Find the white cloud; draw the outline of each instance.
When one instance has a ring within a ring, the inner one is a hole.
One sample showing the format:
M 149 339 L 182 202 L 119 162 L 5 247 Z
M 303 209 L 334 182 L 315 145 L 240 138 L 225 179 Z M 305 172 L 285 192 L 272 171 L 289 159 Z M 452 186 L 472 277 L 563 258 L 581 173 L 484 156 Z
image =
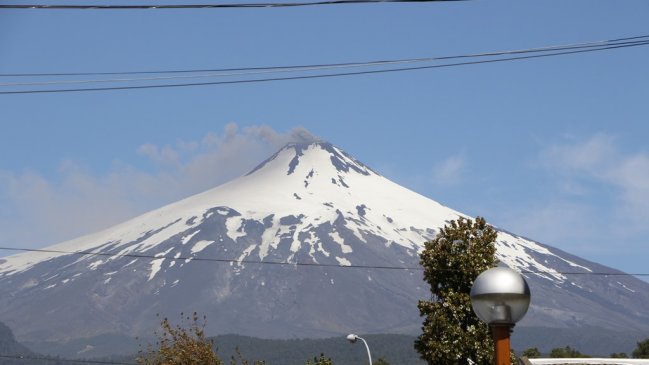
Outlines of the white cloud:
M 649 231 L 649 218 L 646 213 L 649 212 L 649 156 L 645 154 L 639 154 L 624 158 L 620 163 L 609 171 L 607 175 L 607 179 L 621 190 L 620 198 L 622 203 L 618 208 L 622 219 L 627 216 L 638 225 L 644 228 L 645 231 Z
M 72 161 L 61 161 L 58 178 L 49 180 L 34 171 L 16 172 L 0 170 L 0 231 L 4 232 L 0 239 L 2 245 L 17 247 L 37 247 L 72 238 L 104 228 L 170 202 L 208 189 L 248 172 L 264 159 L 289 142 L 308 141 L 316 139 L 302 127 L 295 128 L 285 133 L 278 132 L 267 126 L 255 126 L 240 128 L 234 123 L 229 123 L 221 133 L 210 133 L 197 141 L 180 141 L 173 145 L 142 144 L 134 153 L 148 159 L 152 168 L 146 170 L 116 161 L 107 173 L 100 175 L 94 174 Z
M 633 223 L 624 229 L 634 228 L 634 230 L 649 231 L 649 218 L 646 214 L 649 210 L 649 155 L 641 152 L 629 153 L 624 153 L 611 137 L 599 134 L 585 141 L 571 145 L 554 146 L 544 153 L 544 160 L 547 166 L 560 172 L 566 184 L 573 184 L 580 181 L 584 183 L 593 183 L 604 185 L 613 195 L 615 219 L 621 222 Z M 600 194 L 602 190 L 598 189 L 590 194 Z
M 169 146 L 165 146 L 161 148 L 155 145 L 151 144 L 144 144 L 138 148 L 137 152 L 142 155 L 148 157 L 153 161 L 159 164 L 166 165 L 173 165 L 178 163 L 179 157 L 178 152 Z M 185 144 L 182 145 L 184 148 Z
M 548 195 L 504 219 L 507 226 L 541 241 L 551 244 L 558 244 L 564 248 L 597 251 L 610 246 L 612 239 L 616 250 L 631 249 L 638 252 L 646 251 L 646 247 L 640 247 L 638 236 L 649 232 L 649 154 L 637 151 L 629 152 L 624 150 L 614 137 L 602 134 L 598 134 L 586 139 L 551 146 L 542 151 L 540 162 L 555 185 L 549 188 Z
M 542 153 L 542 160 L 547 167 L 571 174 L 586 174 L 592 176 L 598 175 L 600 171 L 605 170 L 616 163 L 620 158 L 619 154 L 616 150 L 613 137 L 602 134 L 598 134 L 584 141 L 571 144 L 555 145 L 548 148 Z
M 598 237 L 601 232 L 595 228 L 601 222 L 595 222 L 595 208 L 587 204 L 561 199 L 557 199 L 553 201 L 545 201 L 523 207 L 504 209 L 500 214 L 507 230 L 512 230 L 534 240 L 572 251 L 592 251 L 593 247 L 592 243 L 599 243 Z
M 0 228 L 3 233 L 1 241 L 9 246 L 23 246 L 27 244 L 41 245 L 54 242 L 71 234 L 79 235 L 101 227 L 103 222 L 115 223 L 123 217 L 137 213 L 137 207 L 132 200 L 127 197 L 126 184 L 117 185 L 110 179 L 98 179 L 79 169 L 70 167 L 70 162 L 66 162 L 67 167 L 61 180 L 55 183 L 48 181 L 35 172 L 24 172 L 20 174 L 4 173 L 0 179 L 0 188 L 8 209 L 0 224 Z
M 465 159 L 459 156 L 452 156 L 439 163 L 434 167 L 433 172 L 433 182 L 437 184 L 443 185 L 447 185 L 454 184 L 460 181 L 461 177 L 465 164 Z

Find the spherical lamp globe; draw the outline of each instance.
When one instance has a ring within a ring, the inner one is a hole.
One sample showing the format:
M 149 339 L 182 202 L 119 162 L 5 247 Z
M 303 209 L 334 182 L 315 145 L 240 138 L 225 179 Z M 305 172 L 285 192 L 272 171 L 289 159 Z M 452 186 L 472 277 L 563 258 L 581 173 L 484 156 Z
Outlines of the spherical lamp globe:
M 530 291 L 529 286 L 521 274 L 507 267 L 497 267 L 485 271 L 478 276 L 474 282 L 470 294 L 473 310 L 480 319 L 490 325 L 513 325 L 525 316 L 530 304 Z

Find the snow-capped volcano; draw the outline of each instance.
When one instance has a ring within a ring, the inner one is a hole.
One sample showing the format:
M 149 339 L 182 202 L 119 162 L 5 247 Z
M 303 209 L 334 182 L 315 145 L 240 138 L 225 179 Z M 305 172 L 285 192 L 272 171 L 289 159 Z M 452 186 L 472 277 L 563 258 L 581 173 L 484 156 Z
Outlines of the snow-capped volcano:
M 464 215 L 390 181 L 333 145 L 323 142 L 287 145 L 248 174 L 223 185 L 153 211 L 106 230 L 49 247 L 47 252 L 31 252 L 0 259 L 0 320 L 10 323 L 19 337 L 43 339 L 74 338 L 114 332 L 129 334 L 151 333 L 156 313 L 172 316 L 181 312 L 197 311 L 208 315 L 211 333 L 236 333 L 267 337 L 292 337 L 336 335 L 351 332 L 414 332 L 421 324 L 416 307 L 417 300 L 430 295 L 419 270 L 391 270 L 383 267 L 417 267 L 419 250 L 446 222 Z M 573 325 L 649 328 L 649 285 L 631 277 L 604 278 L 581 274 L 614 270 L 585 261 L 555 249 L 500 230 L 497 245 L 500 262 L 525 273 L 533 290 L 533 306 L 522 325 L 568 326 Z M 314 263 L 325 264 L 321 266 L 302 266 Z M 20 318 L 31 318 L 28 324 Z
M 423 242 L 432 237 L 435 231 L 429 227 L 439 227 L 450 219 L 455 219 L 461 214 L 389 181 L 329 143 L 309 144 L 290 144 L 246 175 L 218 187 L 148 213 L 102 232 L 52 246 L 51 250 L 72 251 L 100 250 L 120 254 L 137 253 L 160 254 L 158 246 L 180 234 L 180 245 L 190 245 L 194 254 L 226 238 L 235 240 L 246 237 L 246 226 L 254 222 L 263 223 L 264 229 L 261 240 L 242 250 L 240 259 L 247 258 L 263 259 L 282 242 L 290 238 L 290 254 L 284 261 L 294 262 L 299 251 L 308 248 L 310 261 L 318 262 L 316 252 L 329 256 L 316 234 L 316 229 L 326 224 L 332 225 L 340 218 L 359 241 L 365 241 L 364 235 L 374 235 L 394 244 L 416 251 L 423 247 Z M 45 259 L 61 255 L 49 253 L 29 253 L 13 258 L 1 266 L 2 273 L 21 271 L 33 266 L 39 259 Z M 201 225 L 214 214 L 224 216 L 225 232 L 215 240 L 196 241 L 191 239 L 201 231 Z M 353 249 L 340 238 L 335 241 L 343 253 L 352 253 Z M 350 259 L 341 256 L 338 260 L 346 262 Z M 173 250 L 163 256 L 175 254 Z

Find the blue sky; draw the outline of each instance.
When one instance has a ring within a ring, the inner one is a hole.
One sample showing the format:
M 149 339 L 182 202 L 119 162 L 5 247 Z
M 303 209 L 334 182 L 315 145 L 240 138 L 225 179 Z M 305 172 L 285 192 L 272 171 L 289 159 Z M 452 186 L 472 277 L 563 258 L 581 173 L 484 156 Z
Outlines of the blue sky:
M 646 259 L 649 255 L 649 152 L 648 147 L 649 46 L 505 63 L 339 78 L 186 88 L 55 94 L 0 95 L 0 246 L 41 247 L 101 229 L 180 198 L 214 186 L 246 172 L 303 129 L 333 143 L 396 182 L 464 213 L 484 216 L 495 225 L 589 259 L 630 272 L 647 272 Z M 244 67 L 329 63 L 453 55 L 602 40 L 649 34 L 646 20 L 649 4 L 645 1 L 478 1 L 443 3 L 379 4 L 280 9 L 109 11 L 0 10 L 0 73 L 120 71 Z M 0 82 L 25 81 L 12 78 L 0 78 Z

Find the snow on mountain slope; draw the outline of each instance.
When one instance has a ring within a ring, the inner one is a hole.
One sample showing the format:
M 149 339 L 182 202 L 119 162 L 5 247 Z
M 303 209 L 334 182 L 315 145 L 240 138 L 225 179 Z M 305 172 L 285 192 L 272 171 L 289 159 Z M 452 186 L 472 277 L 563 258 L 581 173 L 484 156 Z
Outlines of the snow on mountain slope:
M 445 207 L 434 201 L 391 182 L 352 158 L 334 146 L 326 143 L 306 145 L 289 145 L 247 175 L 218 187 L 151 212 L 102 232 L 52 246 L 51 250 L 70 251 L 93 251 L 109 246 L 118 254 L 141 253 L 161 254 L 155 250 L 158 243 L 200 225 L 203 220 L 209 217 L 208 210 L 216 206 L 224 206 L 246 214 L 229 218 L 226 223 L 229 237 L 234 240 L 242 235 L 241 227 L 245 220 L 261 221 L 271 216 L 270 225 L 266 228 L 257 258 L 264 260 L 270 247 L 276 247 L 286 226 L 280 222 L 282 217 L 300 217 L 293 234 L 292 253 L 302 244 L 297 235 L 325 222 L 332 223 L 341 215 L 349 219 L 346 224 L 360 240 L 364 241 L 363 235 L 370 233 L 385 238 L 388 244 L 396 244 L 419 251 L 423 248 L 423 243 L 434 236 L 434 227 L 441 227 L 448 221 L 465 215 Z M 550 268 L 536 261 L 524 251 L 529 249 L 548 255 L 554 255 L 549 251 L 531 242 L 502 232 L 499 242 L 499 259 L 511 267 L 519 269 L 547 271 L 548 275 L 561 280 L 565 279 Z M 62 255 L 55 253 L 26 253 L 0 264 L 0 274 L 26 270 L 39 261 Z M 146 239 L 130 245 L 147 235 Z M 318 242 L 304 242 L 314 246 Z M 217 214 L 228 214 L 226 209 Z M 292 262 L 293 256 L 286 261 Z
M 272 337 L 291 335 L 319 336 L 349 330 L 396 331 L 407 332 L 418 327 L 416 300 L 427 295 L 419 272 L 408 271 L 392 273 L 353 269 L 349 271 L 306 271 L 295 277 L 297 266 L 274 268 L 249 264 L 256 261 L 294 263 L 321 263 L 340 266 L 367 265 L 414 267 L 418 262 L 417 254 L 446 222 L 464 215 L 388 180 L 329 143 L 318 142 L 309 144 L 290 144 L 246 175 L 218 187 L 155 210 L 103 231 L 48 247 L 52 252 L 29 252 L 0 259 L 0 286 L 8 295 L 0 300 L 0 320 L 39 309 L 59 314 L 63 318 L 38 321 L 18 334 L 49 338 L 64 332 L 88 335 L 112 331 L 138 333 L 144 329 L 152 311 L 193 310 L 201 308 L 210 313 L 229 313 L 233 315 L 217 320 L 219 329 L 251 334 L 252 319 L 267 325 L 265 332 L 258 325 L 252 334 L 263 332 Z M 632 278 L 625 277 L 604 283 L 590 280 L 587 276 L 568 276 L 564 272 L 583 273 L 602 270 L 601 266 L 501 230 L 497 242 L 498 257 L 503 264 L 524 272 L 535 289 L 545 297 L 533 302 L 529 324 L 595 323 L 605 326 L 636 323 L 639 318 L 649 318 L 649 313 L 638 306 L 638 300 L 649 297 L 647 286 Z M 64 310 L 71 297 L 76 297 L 76 308 L 87 321 L 73 324 Z M 349 312 L 340 296 L 356 297 L 361 287 L 363 296 L 352 300 L 369 314 Z M 210 266 L 189 262 L 198 257 L 234 260 L 228 264 Z M 115 256 L 69 255 L 73 251 L 98 252 Z M 370 315 L 391 318 L 380 325 Z M 327 292 L 330 302 L 314 299 Z M 54 308 L 41 306 L 45 296 Z M 278 329 L 287 322 L 295 325 L 289 329 Z M 603 320 L 596 311 L 609 311 Z M 194 301 L 183 302 L 178 293 Z M 154 259 L 141 258 L 136 255 L 153 255 Z M 244 307 L 249 315 L 241 319 Z M 604 298 L 613 295 L 616 302 Z
M 294 233 L 293 253 L 300 244 L 296 234 L 326 222 L 333 223 L 340 215 L 352 218 L 348 225 L 360 240 L 367 233 L 379 235 L 392 243 L 417 250 L 423 246 L 423 242 L 433 236 L 434 232 L 425 228 L 441 226 L 449 219 L 455 219 L 461 214 L 389 181 L 353 159 L 332 145 L 322 143 L 309 145 L 289 145 L 249 174 L 213 189 L 140 216 L 132 220 L 104 231 L 52 246 L 51 250 L 72 251 L 86 251 L 110 246 L 120 254 L 136 252 L 157 254 L 155 246 L 164 240 L 198 226 L 207 218 L 206 212 L 216 206 L 228 207 L 244 214 L 229 218 L 226 223 L 229 237 L 235 239 L 241 236 L 241 223 L 250 219 L 261 221 L 271 216 L 258 257 L 263 260 L 269 247 L 275 246 L 284 226 L 280 221 L 282 217 L 300 217 Z M 37 262 L 61 255 L 54 253 L 29 253 L 19 255 L 0 265 L 0 274 L 26 270 Z M 129 245 L 147 235 L 150 236 L 134 245 Z M 222 210 L 216 214 L 227 214 L 228 210 Z

